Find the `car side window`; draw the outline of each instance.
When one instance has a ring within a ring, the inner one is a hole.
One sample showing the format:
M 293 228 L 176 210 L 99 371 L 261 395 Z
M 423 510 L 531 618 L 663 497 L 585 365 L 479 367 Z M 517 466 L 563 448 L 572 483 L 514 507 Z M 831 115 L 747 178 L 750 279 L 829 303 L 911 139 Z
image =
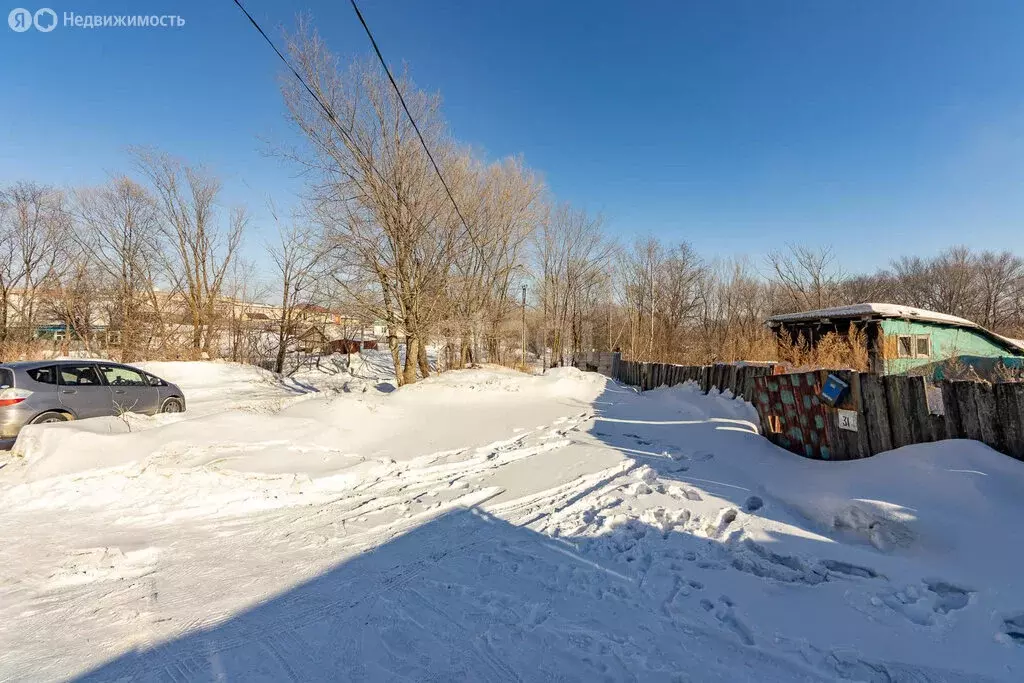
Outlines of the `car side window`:
M 100 368 L 108 384 L 112 386 L 148 386 L 149 384 L 140 372 L 129 368 L 118 366 L 101 365 Z
M 59 383 L 64 386 L 94 386 L 103 384 L 94 366 L 90 365 L 65 365 L 58 367 Z
M 144 373 L 146 379 L 151 386 L 166 386 L 166 382 L 158 377 Z
M 35 368 L 26 370 L 26 374 L 35 382 L 46 384 L 57 384 L 57 377 L 56 368 L 53 366 L 46 366 L 48 367 Z

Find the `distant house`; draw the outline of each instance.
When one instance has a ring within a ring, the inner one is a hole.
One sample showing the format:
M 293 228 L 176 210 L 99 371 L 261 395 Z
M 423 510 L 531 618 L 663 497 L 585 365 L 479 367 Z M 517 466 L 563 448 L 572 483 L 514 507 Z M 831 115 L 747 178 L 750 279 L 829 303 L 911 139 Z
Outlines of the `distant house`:
M 855 305 L 773 316 L 766 322 L 781 340 L 793 343 L 817 344 L 823 336 L 831 332 L 846 336 L 852 328 L 864 332 L 871 371 L 881 374 L 905 374 L 911 371 L 942 376 L 942 363 L 956 359 L 974 368 L 983 376 L 988 375 L 1000 360 L 1007 366 L 1019 367 L 1024 364 L 1024 346 L 985 329 L 973 322 L 962 318 L 917 308 L 883 303 L 864 303 Z
M 377 348 L 377 340 L 371 340 L 337 339 L 329 341 L 326 348 L 328 353 L 347 354 L 353 354 L 358 353 L 362 350 L 372 350 Z

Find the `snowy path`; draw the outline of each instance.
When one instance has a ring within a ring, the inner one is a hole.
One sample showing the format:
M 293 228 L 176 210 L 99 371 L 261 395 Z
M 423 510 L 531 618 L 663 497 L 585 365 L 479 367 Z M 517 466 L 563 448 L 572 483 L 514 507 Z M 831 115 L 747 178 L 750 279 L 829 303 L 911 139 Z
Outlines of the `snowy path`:
M 24 456 L 0 472 L 0 522 L 9 533 L 0 548 L 0 680 L 319 680 L 573 680 L 758 681 L 823 680 L 916 681 L 1022 680 L 1024 665 L 1024 587 L 1017 578 L 1023 538 L 1016 527 L 1024 508 L 1024 466 L 969 441 L 906 449 L 868 461 L 844 464 L 807 462 L 773 447 L 754 433 L 750 406 L 683 387 L 639 394 L 595 376 L 564 369 L 536 379 L 495 369 L 448 374 L 394 393 L 327 393 L 280 400 L 260 394 L 258 410 L 238 403 L 244 376 L 225 377 L 227 410 L 216 410 L 216 381 L 210 381 L 207 413 L 173 422 L 140 418 L 128 434 L 79 425 L 28 440 Z

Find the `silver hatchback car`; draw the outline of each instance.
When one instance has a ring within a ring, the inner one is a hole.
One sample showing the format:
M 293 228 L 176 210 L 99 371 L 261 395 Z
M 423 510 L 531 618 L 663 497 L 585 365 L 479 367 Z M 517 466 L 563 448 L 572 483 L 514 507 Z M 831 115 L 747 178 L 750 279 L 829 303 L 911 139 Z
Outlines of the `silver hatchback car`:
M 61 360 L 57 361 L 28 361 L 0 364 L 0 448 L 11 448 L 20 430 L 26 424 L 50 423 L 133 412 L 147 414 L 181 412 L 185 410 L 184 394 L 178 386 L 131 366 L 111 362 L 87 360 Z

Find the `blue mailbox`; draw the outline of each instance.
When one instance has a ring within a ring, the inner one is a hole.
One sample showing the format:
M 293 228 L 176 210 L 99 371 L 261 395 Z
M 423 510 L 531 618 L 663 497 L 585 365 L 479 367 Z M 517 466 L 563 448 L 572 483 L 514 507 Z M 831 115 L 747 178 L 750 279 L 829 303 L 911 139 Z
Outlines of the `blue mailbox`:
M 821 400 L 832 407 L 841 402 L 849 388 L 849 385 L 841 379 L 832 374 L 830 374 L 825 381 L 820 393 Z

